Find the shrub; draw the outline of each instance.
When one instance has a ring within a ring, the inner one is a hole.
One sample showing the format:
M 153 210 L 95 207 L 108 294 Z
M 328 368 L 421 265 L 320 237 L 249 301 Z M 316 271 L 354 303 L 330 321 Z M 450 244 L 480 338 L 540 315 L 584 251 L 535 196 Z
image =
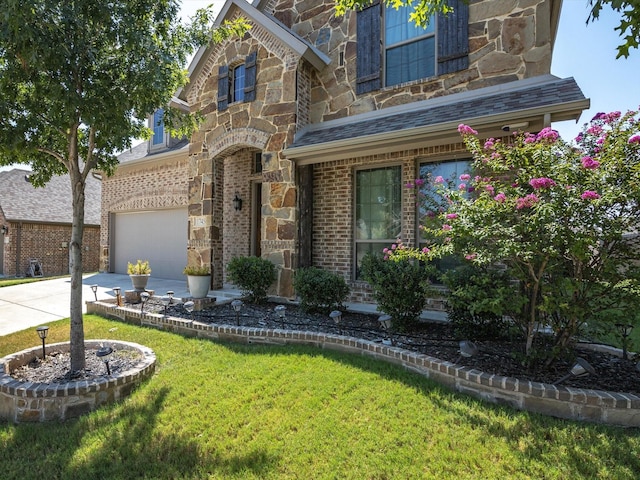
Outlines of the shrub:
M 380 255 L 368 254 L 363 258 L 361 271 L 363 278 L 372 286 L 374 298 L 378 304 L 379 310 L 391 316 L 394 328 L 404 330 L 416 323 L 425 305 L 427 295 L 431 292 L 429 277 L 433 275 L 433 267 L 425 265 L 413 259 L 385 260 Z
M 142 261 L 139 258 L 135 264 L 128 262 L 127 271 L 129 275 L 143 275 L 152 273 L 148 260 Z
M 183 271 L 183 274 L 193 276 L 206 276 L 211 274 L 211 270 L 209 265 L 199 265 L 197 266 L 186 266 Z
M 349 292 L 349 288 L 342 276 L 314 267 L 297 270 L 294 277 L 293 284 L 297 294 L 301 299 L 301 308 L 306 312 L 328 313 L 333 310 L 340 309 Z
M 488 267 L 482 267 L 468 264 L 442 274 L 442 281 L 448 289 L 446 304 L 446 310 L 449 318 L 457 334 L 462 338 L 473 340 L 493 338 L 503 338 L 511 335 L 514 328 L 513 322 L 506 316 L 524 303 L 516 286 L 506 272 Z
M 228 279 L 234 284 L 241 288 L 248 301 L 256 303 L 260 303 L 266 301 L 267 297 L 267 291 L 276 278 L 276 269 L 274 264 L 268 260 L 253 256 L 248 257 L 235 257 L 227 264 L 227 271 Z

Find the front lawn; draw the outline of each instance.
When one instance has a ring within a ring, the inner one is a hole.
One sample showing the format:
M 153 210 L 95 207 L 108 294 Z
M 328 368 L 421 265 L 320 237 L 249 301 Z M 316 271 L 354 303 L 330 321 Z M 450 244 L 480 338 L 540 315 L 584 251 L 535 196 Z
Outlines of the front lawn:
M 259 478 L 286 479 L 405 479 L 424 478 L 445 479 L 580 478 L 635 479 L 640 468 L 640 431 L 563 421 L 494 406 L 448 391 L 416 374 L 369 358 L 299 346 L 257 346 L 217 343 L 124 324 L 89 315 L 85 317 L 85 338 L 110 338 L 141 343 L 153 349 L 158 357 L 157 373 L 122 403 L 104 408 L 78 420 L 62 423 L 13 425 L 0 422 L 0 450 L 2 454 L 2 478 L 111 479 L 141 478 L 158 479 L 236 479 Z M 0 338 L 0 356 L 40 344 L 33 328 Z M 69 333 L 69 321 L 51 322 L 48 342 L 66 341 Z

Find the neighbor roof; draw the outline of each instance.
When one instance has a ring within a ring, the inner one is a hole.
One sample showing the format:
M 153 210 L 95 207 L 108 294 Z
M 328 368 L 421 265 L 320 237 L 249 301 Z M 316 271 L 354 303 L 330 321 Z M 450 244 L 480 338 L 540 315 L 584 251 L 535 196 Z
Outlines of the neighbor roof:
M 22 169 L 14 169 L 0 172 L 0 207 L 3 211 L 7 221 L 14 221 L 71 224 L 73 219 L 71 183 L 68 175 L 62 176 L 54 176 L 45 187 L 37 188 L 27 181 L 28 175 L 32 172 Z M 85 189 L 85 225 L 100 225 L 101 182 L 89 174 Z

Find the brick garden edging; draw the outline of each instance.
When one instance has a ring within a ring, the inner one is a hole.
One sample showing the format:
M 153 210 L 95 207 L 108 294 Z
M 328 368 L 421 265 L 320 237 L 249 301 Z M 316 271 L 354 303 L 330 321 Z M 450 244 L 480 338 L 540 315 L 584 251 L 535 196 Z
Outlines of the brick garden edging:
M 42 346 L 35 347 L 17 352 L 0 359 L 0 418 L 16 423 L 61 420 L 78 417 L 102 405 L 112 403 L 127 397 L 136 386 L 155 372 L 156 356 L 152 350 L 136 343 L 104 339 L 85 341 L 85 348 L 96 349 L 106 343 L 116 350 L 139 351 L 142 355 L 141 361 L 132 369 L 92 380 L 81 380 L 62 384 L 25 382 L 14 379 L 9 373 L 16 368 L 26 364 L 42 353 Z M 69 351 L 69 342 L 47 344 L 45 350 L 48 354 L 53 351 Z
M 302 344 L 339 351 L 367 355 L 373 358 L 400 365 L 451 389 L 491 403 L 505 405 L 518 409 L 567 419 L 625 426 L 640 427 L 640 397 L 633 394 L 574 388 L 524 380 L 491 374 L 392 346 L 356 338 L 324 333 L 210 324 L 178 318 L 149 313 L 142 314 L 137 310 L 117 306 L 104 302 L 87 302 L 87 312 L 133 324 L 149 326 L 187 336 L 242 343 L 269 344 L 277 345 Z

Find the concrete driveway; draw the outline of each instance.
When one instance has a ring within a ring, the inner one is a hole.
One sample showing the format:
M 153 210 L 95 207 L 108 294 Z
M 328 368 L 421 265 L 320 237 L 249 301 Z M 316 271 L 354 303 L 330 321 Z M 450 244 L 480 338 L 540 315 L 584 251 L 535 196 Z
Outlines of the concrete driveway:
M 0 336 L 69 317 L 70 287 L 70 278 L 59 278 L 0 288 Z M 123 292 L 132 288 L 130 279 L 127 275 L 103 273 L 84 275 L 83 280 L 83 311 L 87 312 L 84 302 L 94 300 L 94 295 L 91 289 L 91 285 L 98 285 L 97 296 L 98 300 L 115 297 L 112 287 L 120 287 Z M 155 291 L 156 295 L 163 295 L 168 291 L 173 290 L 175 297 L 183 298 L 189 295 L 186 281 L 161 279 L 151 276 L 147 288 Z

